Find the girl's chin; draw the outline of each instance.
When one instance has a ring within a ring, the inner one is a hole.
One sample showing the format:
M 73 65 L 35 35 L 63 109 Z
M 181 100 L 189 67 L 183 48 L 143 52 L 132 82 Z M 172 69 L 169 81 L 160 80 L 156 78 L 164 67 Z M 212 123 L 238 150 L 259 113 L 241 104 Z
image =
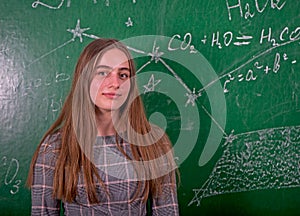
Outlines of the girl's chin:
M 105 112 L 114 112 L 119 110 L 121 106 L 115 106 L 117 105 L 113 106 L 98 106 L 96 105 L 99 111 L 102 112 L 100 111 Z

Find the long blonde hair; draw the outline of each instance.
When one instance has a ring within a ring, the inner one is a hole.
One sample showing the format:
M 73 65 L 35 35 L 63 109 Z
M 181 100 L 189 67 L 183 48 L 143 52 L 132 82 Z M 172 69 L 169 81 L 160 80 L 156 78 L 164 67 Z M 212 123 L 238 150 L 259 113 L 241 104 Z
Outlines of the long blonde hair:
M 144 186 L 142 193 L 145 203 L 150 193 L 153 197 L 162 194 L 162 187 L 164 179 L 167 175 L 175 175 L 175 165 L 172 152 L 172 147 L 169 139 L 166 134 L 159 129 L 153 129 L 147 119 L 142 101 L 138 93 L 135 77 L 136 72 L 132 58 L 126 47 L 115 39 L 97 39 L 92 42 L 84 49 L 79 58 L 74 72 L 74 76 L 70 92 L 65 101 L 60 114 L 57 119 L 43 136 L 39 145 L 33 156 L 27 181 L 27 186 L 31 187 L 33 180 L 34 167 L 38 156 L 40 147 L 47 136 L 60 132 L 61 136 L 61 143 L 55 168 L 53 183 L 54 191 L 53 196 L 58 199 L 62 199 L 68 202 L 72 202 L 76 196 L 79 172 L 83 171 L 84 181 L 89 201 L 92 203 L 98 203 L 96 188 L 97 181 L 105 189 L 105 185 L 99 175 L 96 167 L 89 156 L 92 152 L 91 144 L 95 141 L 97 134 L 97 129 L 95 118 L 96 107 L 92 102 L 88 93 L 95 61 L 107 50 L 113 48 L 117 48 L 124 52 L 128 58 L 131 75 L 131 83 L 129 96 L 120 109 L 120 118 L 129 124 L 127 124 L 127 135 L 129 139 L 132 156 L 131 160 L 148 164 L 144 166 L 136 166 L 139 177 L 138 187 Z M 162 160 L 170 167 L 169 173 L 161 174 L 161 167 L 159 166 Z M 171 185 L 175 185 L 174 176 L 171 176 Z M 140 191 L 138 189 L 133 199 L 139 195 Z M 152 162 L 159 158 L 164 158 L 153 164 Z M 151 134 L 150 136 L 135 136 L 138 135 L 146 135 Z M 117 146 L 120 148 L 118 138 L 117 140 Z M 126 154 L 120 147 L 121 153 Z

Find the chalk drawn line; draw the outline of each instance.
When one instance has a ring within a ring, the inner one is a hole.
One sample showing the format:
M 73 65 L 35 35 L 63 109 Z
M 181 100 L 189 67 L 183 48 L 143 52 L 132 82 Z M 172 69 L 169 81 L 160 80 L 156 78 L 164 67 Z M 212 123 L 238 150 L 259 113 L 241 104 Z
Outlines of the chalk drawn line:
M 80 25 L 80 19 L 77 19 L 77 21 L 76 25 L 74 29 L 67 29 L 67 31 L 73 34 L 73 38 L 65 42 L 57 47 L 42 55 L 36 59 L 31 62 L 27 65 L 24 67 L 26 68 L 37 62 L 42 59 L 54 52 L 63 47 L 67 45 L 72 42 L 74 42 L 76 38 L 80 38 L 79 39 L 82 44 L 83 40 L 82 36 L 88 37 L 94 39 L 100 38 L 92 34 L 88 34 L 84 32 L 88 30 L 91 28 L 81 28 Z
M 62 44 L 50 51 L 42 55 L 31 62 L 24 67 L 27 68 L 33 64 L 39 61 L 47 56 L 61 48 L 74 41 L 74 39 L 73 38 L 69 40 Z

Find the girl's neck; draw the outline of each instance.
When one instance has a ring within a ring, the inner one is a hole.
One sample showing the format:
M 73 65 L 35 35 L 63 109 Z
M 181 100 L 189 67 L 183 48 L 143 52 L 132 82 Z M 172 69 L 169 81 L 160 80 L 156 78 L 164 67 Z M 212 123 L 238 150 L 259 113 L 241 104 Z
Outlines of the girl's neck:
M 98 111 L 97 113 L 96 111 L 96 120 L 98 132 L 98 136 L 106 136 L 115 135 L 116 131 L 115 130 L 114 124 L 112 119 L 112 115 L 116 114 L 115 113 L 102 111 Z
M 97 110 L 96 113 L 96 120 L 98 132 L 98 136 L 108 136 L 113 135 L 115 134 L 115 130 L 112 119 L 112 114 L 114 113 L 107 111 L 108 112 L 104 111 Z

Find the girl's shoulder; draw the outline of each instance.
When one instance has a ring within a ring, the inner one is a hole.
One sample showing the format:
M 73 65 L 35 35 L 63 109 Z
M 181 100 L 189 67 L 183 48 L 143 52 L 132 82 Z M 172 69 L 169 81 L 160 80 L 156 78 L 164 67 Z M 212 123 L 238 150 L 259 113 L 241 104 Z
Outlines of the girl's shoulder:
M 50 150 L 48 149 L 54 150 L 59 149 L 61 145 L 61 134 L 60 132 L 56 132 L 52 134 L 46 136 L 41 145 L 41 150 Z
M 39 150 L 39 155 L 37 159 L 37 162 L 44 163 L 51 163 L 57 159 L 58 157 L 61 145 L 61 134 L 60 132 L 56 132 L 56 133 L 46 136 L 42 143 L 41 144 Z

